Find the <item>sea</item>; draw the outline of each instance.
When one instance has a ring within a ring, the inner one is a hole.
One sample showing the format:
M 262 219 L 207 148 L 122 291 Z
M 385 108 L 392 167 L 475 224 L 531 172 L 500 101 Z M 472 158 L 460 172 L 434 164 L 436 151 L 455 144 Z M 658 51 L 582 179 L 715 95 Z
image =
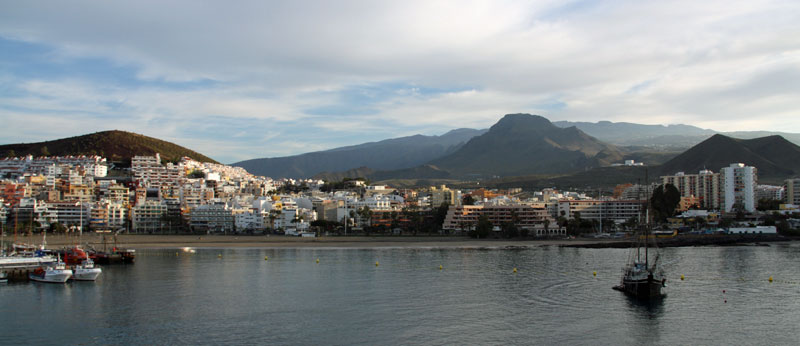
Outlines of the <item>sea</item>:
M 138 250 L 136 264 L 103 266 L 103 273 L 96 282 L 70 282 L 62 285 L 27 282 L 0 285 L 0 343 L 7 345 L 29 344 L 76 345 L 199 345 L 529 345 L 533 344 L 584 345 L 741 345 L 745 344 L 800 345 L 800 242 L 787 242 L 757 246 L 661 248 L 659 257 L 667 274 L 667 297 L 654 303 L 640 303 L 611 288 L 619 282 L 630 250 L 570 248 L 550 246 L 520 248 L 494 247 L 488 241 L 485 246 L 462 248 L 223 248 Z

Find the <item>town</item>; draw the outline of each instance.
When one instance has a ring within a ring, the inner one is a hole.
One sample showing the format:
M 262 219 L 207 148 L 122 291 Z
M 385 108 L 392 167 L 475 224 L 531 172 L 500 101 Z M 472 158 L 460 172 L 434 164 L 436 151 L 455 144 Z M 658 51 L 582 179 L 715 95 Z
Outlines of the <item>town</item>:
M 176 162 L 166 162 L 156 155 L 132 157 L 129 167 L 118 167 L 101 156 L 11 157 L 0 160 L 0 214 L 4 235 L 46 232 L 76 234 L 87 232 L 139 234 L 280 234 L 309 237 L 343 235 L 468 235 L 478 238 L 520 238 L 589 236 L 602 238 L 623 237 L 643 222 L 644 207 L 650 202 L 661 234 L 774 233 L 793 234 L 800 226 L 800 179 L 786 179 L 783 186 L 758 185 L 758 168 L 739 163 L 695 173 L 677 172 L 645 184 L 629 183 L 616 186 L 612 191 L 565 191 L 552 188 L 535 191 L 512 188 L 503 190 L 480 188 L 460 190 L 443 185 L 411 189 L 372 184 L 363 179 L 346 179 L 334 182 L 310 179 L 273 179 L 250 174 L 242 168 L 198 161 L 185 157 Z M 629 160 L 625 165 L 642 165 Z

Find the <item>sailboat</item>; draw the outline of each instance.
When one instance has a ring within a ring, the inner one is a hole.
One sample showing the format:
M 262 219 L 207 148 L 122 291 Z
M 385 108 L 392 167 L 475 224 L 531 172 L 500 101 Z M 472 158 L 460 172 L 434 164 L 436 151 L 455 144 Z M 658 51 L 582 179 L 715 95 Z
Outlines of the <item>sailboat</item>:
M 649 218 L 649 206 L 647 206 L 646 217 L 646 221 L 644 226 L 639 227 L 639 231 L 634 234 L 636 240 L 630 253 L 628 261 L 626 265 L 623 269 L 623 275 L 620 284 L 612 288 L 640 300 L 650 300 L 662 298 L 666 294 L 661 290 L 666 287 L 666 277 L 662 269 L 659 265 L 659 253 L 655 243 L 651 244 L 652 236 L 650 235 Z

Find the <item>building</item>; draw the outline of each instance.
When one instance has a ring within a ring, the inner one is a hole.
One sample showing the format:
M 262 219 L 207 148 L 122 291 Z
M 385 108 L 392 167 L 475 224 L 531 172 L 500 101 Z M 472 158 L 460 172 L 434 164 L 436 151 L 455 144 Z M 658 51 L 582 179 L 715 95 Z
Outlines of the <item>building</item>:
M 581 219 L 596 220 L 612 220 L 616 223 L 622 223 L 632 218 L 638 219 L 646 203 L 646 200 L 604 200 L 560 200 L 558 204 L 558 214 L 568 219 L 575 217 L 576 213 L 579 213 Z
M 164 215 L 167 215 L 168 208 L 166 204 L 158 201 L 147 200 L 142 203 L 140 203 L 133 207 L 131 213 L 132 227 L 131 231 L 137 233 L 146 233 L 161 232 L 163 228 Z
M 430 191 L 431 195 L 431 207 L 436 208 L 440 207 L 444 202 L 448 205 L 460 205 L 460 193 L 457 191 L 449 189 L 444 184 L 439 187 L 431 187 Z
M 784 183 L 784 200 L 786 204 L 800 205 L 800 179 L 787 179 Z
M 530 231 L 534 231 L 536 235 L 566 235 L 566 229 L 560 228 L 545 207 L 536 207 L 529 205 L 518 204 L 516 205 L 466 205 L 452 206 L 449 208 L 442 227 L 443 230 L 458 231 L 466 231 L 475 228 L 480 217 L 485 215 L 493 225 L 498 226 L 508 222 L 512 222 L 520 229 L 525 229 Z
M 192 230 L 197 231 L 203 231 L 209 233 L 226 233 L 234 231 L 235 218 L 231 210 L 227 208 L 224 204 L 209 204 L 207 205 L 200 205 L 191 209 L 189 213 L 189 224 Z
M 757 169 L 751 166 L 747 166 L 743 163 L 733 163 L 728 167 L 724 167 L 721 171 L 722 199 L 725 212 L 731 212 L 737 209 L 748 212 L 755 212 L 756 208 L 755 189 L 757 182 Z
M 775 200 L 782 201 L 784 198 L 784 186 L 761 185 L 757 185 L 755 191 L 755 195 L 756 202 L 763 199 L 768 200 Z
M 661 177 L 662 185 L 671 184 L 675 186 L 683 197 L 691 199 L 696 198 L 699 207 L 705 209 L 720 209 L 720 173 L 714 173 L 709 170 L 702 170 L 697 174 L 686 174 L 683 172 L 679 172 L 674 175 Z

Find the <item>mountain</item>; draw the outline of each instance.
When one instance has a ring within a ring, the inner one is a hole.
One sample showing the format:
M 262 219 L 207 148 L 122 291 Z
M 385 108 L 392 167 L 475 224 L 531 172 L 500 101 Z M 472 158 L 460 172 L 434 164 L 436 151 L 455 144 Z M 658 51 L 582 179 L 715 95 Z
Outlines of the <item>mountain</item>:
M 750 131 L 720 132 L 709 129 L 704 129 L 689 125 L 680 124 L 670 125 L 649 125 L 621 122 L 600 121 L 596 123 L 584 122 L 556 121 L 554 125 L 564 128 L 574 126 L 588 134 L 605 142 L 620 146 L 639 146 L 648 148 L 671 149 L 685 149 L 694 146 L 716 134 L 721 134 L 735 138 L 750 139 L 778 135 L 793 143 L 800 145 L 800 134 L 794 133 L 767 131 Z
M 181 157 L 186 156 L 198 161 L 216 163 L 218 162 L 200 153 L 175 144 L 139 134 L 123 131 L 113 130 L 43 142 L 0 145 L 0 155 L 7 157 L 32 155 L 37 156 L 48 155 L 60 156 L 75 155 L 97 155 L 105 157 L 112 161 L 129 161 L 134 155 L 153 155 L 158 152 L 163 159 L 169 161 L 178 161 Z
M 268 176 L 275 178 L 289 177 L 296 178 L 305 178 L 314 176 L 324 172 L 340 172 L 367 166 L 372 170 L 388 171 L 418 166 L 432 160 L 456 151 L 460 147 L 473 137 L 483 134 L 487 130 L 461 129 L 456 129 L 439 136 L 432 136 L 416 135 L 379 141 L 286 157 L 254 159 L 238 162 L 231 165 L 242 167 L 252 174 Z
M 778 180 L 800 174 L 800 147 L 779 136 L 770 136 L 752 139 L 739 139 L 717 134 L 670 160 L 658 168 L 662 174 L 673 174 L 677 172 L 696 173 L 703 169 L 709 169 L 715 172 L 719 172 L 721 168 L 726 167 L 733 163 L 741 162 L 757 168 L 759 179 Z
M 622 122 L 600 121 L 596 123 L 584 122 L 556 121 L 554 125 L 564 128 L 574 126 L 592 136 L 609 143 L 616 145 L 630 146 L 673 147 L 688 148 L 700 142 L 717 133 L 716 131 L 683 124 L 671 125 L 650 125 Z
M 540 174 L 561 174 L 581 171 L 623 160 L 623 156 L 617 148 L 602 142 L 575 127 L 561 128 L 554 125 L 544 117 L 527 114 L 510 114 L 505 116 L 482 135 L 472 139 L 452 154 L 433 160 L 429 164 L 449 172 L 454 176 L 465 177 L 506 176 Z

